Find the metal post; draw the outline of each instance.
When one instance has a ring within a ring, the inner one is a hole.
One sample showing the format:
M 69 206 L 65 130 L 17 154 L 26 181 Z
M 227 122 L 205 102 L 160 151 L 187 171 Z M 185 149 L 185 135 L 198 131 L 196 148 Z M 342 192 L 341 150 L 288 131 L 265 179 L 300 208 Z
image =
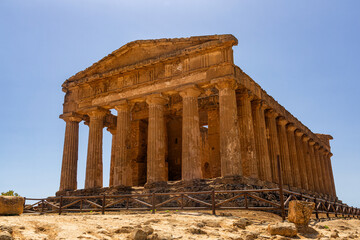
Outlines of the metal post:
M 284 199 L 283 190 L 282 179 L 282 175 L 280 161 L 279 155 L 277 155 L 277 166 L 278 172 L 279 184 L 279 188 L 280 202 L 281 212 L 282 220 L 285 221 L 285 212 Z
M 60 202 L 59 211 L 59 215 L 61 215 L 62 211 L 63 197 L 64 196 L 60 196 Z
M 155 214 L 155 209 L 156 211 L 155 207 L 156 209 L 155 200 L 155 194 L 153 191 L 152 196 L 152 214 Z
M 211 193 L 212 207 L 212 214 L 215 215 L 216 215 L 215 208 L 216 207 L 215 202 L 215 190 L 213 189 Z
M 105 197 L 106 199 L 105 192 L 102 199 L 102 214 L 106 213 L 105 212 Z

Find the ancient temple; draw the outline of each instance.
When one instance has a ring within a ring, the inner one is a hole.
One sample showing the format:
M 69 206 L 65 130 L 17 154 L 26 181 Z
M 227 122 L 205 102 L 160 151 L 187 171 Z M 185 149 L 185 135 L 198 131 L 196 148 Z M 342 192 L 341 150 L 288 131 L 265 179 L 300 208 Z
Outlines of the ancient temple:
M 313 133 L 267 93 L 252 79 L 234 64 L 232 47 L 237 45 L 237 39 L 231 35 L 215 35 L 185 38 L 149 40 L 141 40 L 128 43 L 91 66 L 66 80 L 61 87 L 66 94 L 61 117 L 66 123 L 65 138 L 61 174 L 60 191 L 77 189 L 77 171 L 79 123 L 83 121 L 88 125 L 89 133 L 86 169 L 85 189 L 103 187 L 103 168 L 102 149 L 103 127 L 112 134 L 112 149 L 109 185 L 141 186 L 147 183 L 205 178 L 213 178 L 237 175 L 274 183 L 278 183 L 277 157 L 280 156 L 283 181 L 285 185 L 315 193 L 319 193 L 332 197 L 336 197 L 333 173 L 331 164 L 330 135 Z M 116 109 L 116 116 L 111 113 L 111 109 Z

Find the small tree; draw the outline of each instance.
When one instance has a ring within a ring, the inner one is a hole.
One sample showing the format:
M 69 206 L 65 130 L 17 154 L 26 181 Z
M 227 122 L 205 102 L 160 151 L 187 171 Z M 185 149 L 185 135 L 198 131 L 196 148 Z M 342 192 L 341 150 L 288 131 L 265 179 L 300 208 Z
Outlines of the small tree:
M 13 190 L 9 190 L 8 192 L 2 192 L 1 195 L 4 196 L 19 196 L 19 194 L 14 192 Z

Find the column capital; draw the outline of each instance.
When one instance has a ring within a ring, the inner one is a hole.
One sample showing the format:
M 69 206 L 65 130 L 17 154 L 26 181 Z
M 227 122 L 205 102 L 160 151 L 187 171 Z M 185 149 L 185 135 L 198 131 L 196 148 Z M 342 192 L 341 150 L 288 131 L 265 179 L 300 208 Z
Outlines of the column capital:
M 59 118 L 63 119 L 66 122 L 80 122 L 84 119 L 82 119 L 82 115 L 77 113 L 71 112 L 73 113 L 66 113 L 59 116 Z
M 274 109 L 267 109 L 269 110 L 265 111 L 265 116 L 275 118 L 280 114 L 276 113 Z
M 198 97 L 202 92 L 200 88 L 195 85 L 191 85 L 189 86 L 185 86 L 181 88 L 177 89 L 179 91 L 179 95 L 183 98 L 190 97 Z
M 315 149 L 318 150 L 319 150 L 321 146 L 320 147 L 319 143 L 315 143 L 314 146 Z
M 114 107 L 115 110 L 119 112 L 119 111 L 123 111 L 121 112 L 125 111 L 125 112 L 130 110 L 130 103 L 129 105 L 128 101 L 124 100 L 125 101 L 120 102 L 116 105 Z
M 303 136 L 304 134 L 304 133 L 300 131 L 302 130 L 297 129 L 295 131 L 295 135 L 299 137 Z
M 309 145 L 313 146 L 313 144 L 314 146 L 316 142 L 312 139 L 309 140 Z
M 109 131 L 112 135 L 116 134 L 116 128 L 112 127 L 107 127 L 107 131 Z
M 263 107 L 263 100 L 259 99 L 256 99 L 251 101 L 252 106 L 256 109 L 261 109 L 259 108 Z
M 235 79 L 231 78 L 227 78 L 225 79 L 218 80 L 214 81 L 214 80 L 211 82 L 215 83 L 215 86 L 219 91 L 225 89 L 230 89 L 234 90 L 237 89 L 238 85 Z
M 102 118 L 106 116 L 109 112 L 110 111 L 100 107 L 94 107 L 96 108 L 92 108 L 87 111 L 86 112 L 87 115 L 91 118 Z
M 241 100 L 242 99 L 248 99 L 252 100 L 253 96 L 252 97 L 251 91 L 246 88 L 240 88 L 242 89 L 238 89 L 237 93 L 237 97 Z
M 286 126 L 287 131 L 293 132 L 297 129 L 293 123 L 290 123 L 287 125 Z
M 161 94 L 153 94 L 146 97 L 146 103 L 149 105 L 163 105 L 167 104 L 169 100 L 168 97 L 165 96 Z
M 281 116 L 277 118 L 277 121 L 278 125 L 284 126 L 289 122 L 284 118 L 286 117 Z
M 305 133 L 302 138 L 303 141 L 306 142 L 310 140 L 310 139 Z

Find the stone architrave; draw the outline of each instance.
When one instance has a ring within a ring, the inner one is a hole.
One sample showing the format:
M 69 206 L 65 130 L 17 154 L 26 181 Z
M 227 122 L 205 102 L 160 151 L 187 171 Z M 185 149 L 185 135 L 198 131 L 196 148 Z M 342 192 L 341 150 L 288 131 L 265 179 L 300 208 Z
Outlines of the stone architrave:
M 319 183 L 319 177 L 317 173 L 317 168 L 315 155 L 314 151 L 314 147 L 315 141 L 314 142 L 311 138 L 308 143 L 309 143 L 308 147 L 309 149 L 311 168 L 314 184 L 314 188 L 316 192 L 320 192 L 321 191 Z
M 295 132 L 295 137 L 296 141 L 295 142 L 296 144 L 297 158 L 299 169 L 301 180 L 301 185 L 304 190 L 309 190 L 309 187 L 307 175 L 307 170 L 306 166 L 304 153 L 302 140 L 302 136 L 304 135 L 301 131 L 297 129 Z
M 298 188 L 302 188 L 299 164 L 297 153 L 296 144 L 295 133 L 296 127 L 292 124 L 288 124 L 286 127 L 287 132 L 287 136 L 289 152 L 289 156 L 292 168 L 291 167 L 292 173 L 292 177 L 293 185 Z
M 314 150 L 315 160 L 317 168 L 316 167 L 317 173 L 319 186 L 320 190 L 319 192 L 324 193 L 325 195 L 326 191 L 325 190 L 324 177 L 321 170 L 322 165 L 321 164 L 321 160 L 319 155 L 320 153 L 319 151 L 320 147 L 320 146 L 317 142 L 314 146 Z
M 253 100 L 252 103 L 252 112 L 254 127 L 254 131 L 256 147 L 256 155 L 259 159 L 258 163 L 259 175 L 260 179 L 271 182 L 272 180 L 271 168 L 271 164 L 266 136 L 266 127 L 265 120 L 264 105 L 261 100 Z
M 309 150 L 309 146 L 308 142 L 310 138 L 306 135 L 303 135 L 302 140 L 304 157 L 306 169 L 306 173 L 308 182 L 309 190 L 314 191 L 315 191 L 313 176 L 312 175 L 310 154 Z
M 166 151 L 165 147 L 166 147 L 165 121 L 164 114 L 165 106 L 168 102 L 167 98 L 159 94 L 151 95 L 145 100 L 148 105 L 149 109 L 148 138 L 147 155 L 147 183 L 151 183 L 155 182 L 166 181 L 167 177 L 165 161 Z
M 126 101 L 114 107 L 117 111 L 117 125 L 115 143 L 115 150 L 114 173 L 114 186 L 120 185 L 131 186 L 132 182 L 131 176 L 132 176 L 131 168 L 129 159 L 127 157 L 127 151 L 129 143 L 130 127 L 130 106 Z
M 103 187 L 103 174 L 102 151 L 104 119 L 108 111 L 98 108 L 100 109 L 93 110 L 87 113 L 90 118 L 89 129 L 88 147 L 87 156 L 86 172 L 85 185 L 85 189 L 94 188 L 99 188 Z
M 237 95 L 239 100 L 237 103 L 238 108 L 239 124 L 240 139 L 241 153 L 242 165 L 243 175 L 247 177 L 255 178 L 259 178 L 258 167 L 258 160 L 256 154 L 255 138 L 253 121 L 251 105 L 251 97 L 248 90 L 244 89 L 240 89 L 242 90 Z
M 293 186 L 292 180 L 292 176 L 291 165 L 289 157 L 289 152 L 287 136 L 286 129 L 286 125 L 288 122 L 284 117 L 280 117 L 276 119 L 278 120 L 277 121 L 278 137 L 279 141 L 280 157 L 282 166 L 283 180 L 284 184 L 286 184 L 290 186 Z
M 115 151 L 116 133 L 116 128 L 112 128 L 108 127 L 107 129 L 112 135 L 111 153 L 110 165 L 109 180 L 109 187 L 115 186 L 114 185 L 114 175 L 115 155 Z
M 183 106 L 182 137 L 182 179 L 185 180 L 200 179 L 202 176 L 200 156 L 200 126 L 199 122 L 198 101 L 198 96 L 202 93 L 199 89 L 193 86 L 184 89 L 179 93 L 183 100 Z
M 268 139 L 269 155 L 271 160 L 272 178 L 273 182 L 278 183 L 279 181 L 278 174 L 277 161 L 277 157 L 280 156 L 280 152 L 279 145 L 277 129 L 276 122 L 276 117 L 279 115 L 272 109 L 270 109 L 265 112 L 267 129 L 268 129 Z
M 220 144 L 221 166 L 221 172 L 222 176 L 243 175 L 241 157 L 240 153 L 240 149 L 239 128 L 237 110 L 236 99 L 236 95 L 235 90 L 237 86 L 235 80 L 230 79 L 228 80 L 221 80 L 216 83 L 216 87 L 219 91 L 219 104 L 220 126 Z
M 66 124 L 65 137 L 64 141 L 63 156 L 61 174 L 60 187 L 59 191 L 70 190 L 77 190 L 77 173 L 78 153 L 79 131 L 79 122 L 82 121 L 82 118 L 77 116 L 71 116 L 69 117 L 62 117 Z

